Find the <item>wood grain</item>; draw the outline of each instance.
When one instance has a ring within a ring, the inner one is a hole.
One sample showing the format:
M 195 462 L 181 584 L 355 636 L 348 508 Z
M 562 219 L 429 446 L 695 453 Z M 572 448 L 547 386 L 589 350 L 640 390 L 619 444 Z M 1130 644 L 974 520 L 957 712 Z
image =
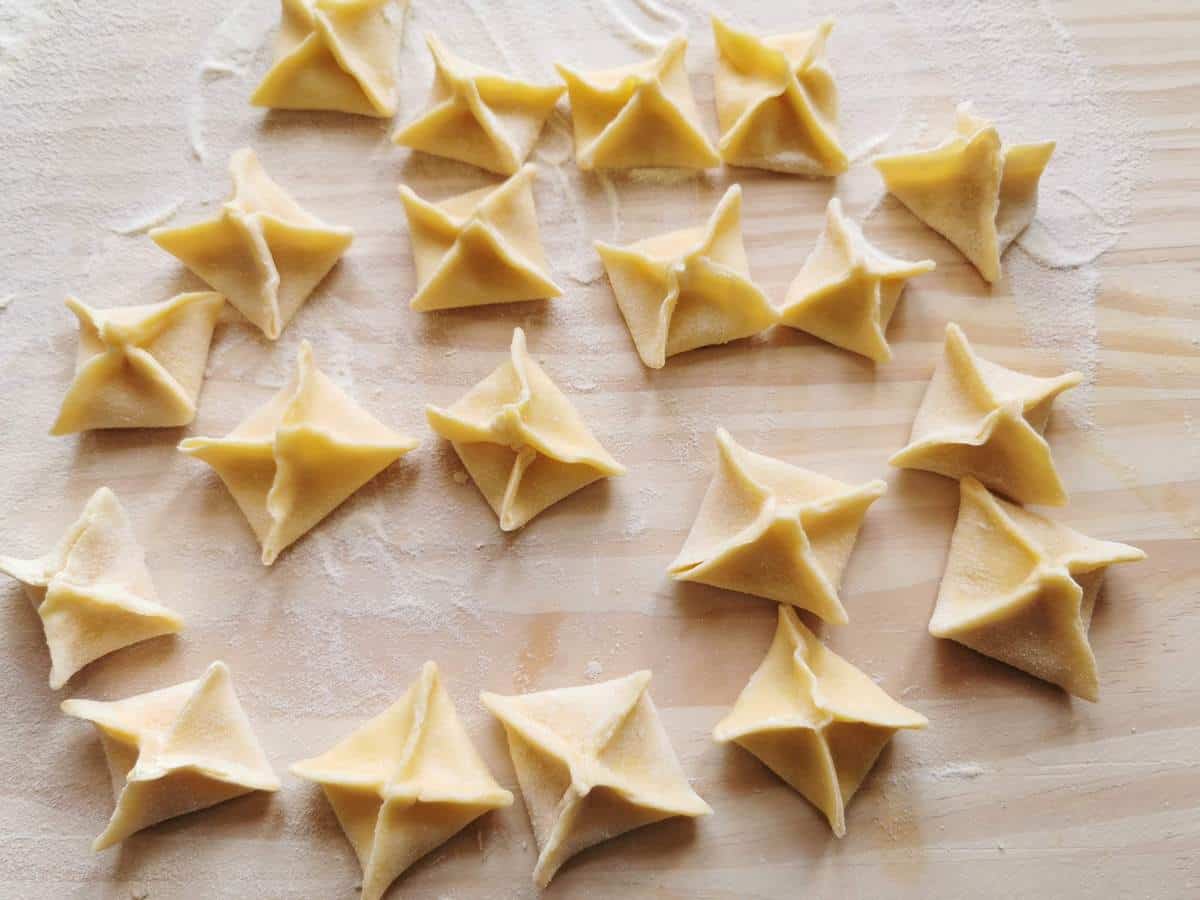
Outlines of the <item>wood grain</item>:
M 1062 370 L 1054 355 L 1031 347 L 1006 280 L 990 291 L 953 249 L 888 199 L 868 223 L 867 235 L 898 256 L 935 258 L 938 272 L 912 283 L 889 333 L 896 360 L 880 368 L 792 331 L 678 356 L 657 373 L 641 367 L 603 280 L 579 274 L 561 301 L 420 316 L 405 309 L 414 284 L 396 180 L 437 198 L 481 185 L 478 171 L 392 150 L 382 123 L 250 110 L 242 103 L 209 103 L 210 131 L 257 147 L 268 169 L 317 214 L 357 228 L 355 247 L 274 347 L 234 320 L 221 327 L 194 428 L 52 439 L 41 436 L 54 411 L 28 402 L 47 383 L 56 397 L 69 378 L 75 337 L 60 300 L 71 289 L 102 305 L 198 286 L 142 239 L 95 238 L 101 213 L 139 196 L 152 207 L 167 176 L 214 200 L 225 191 L 223 145 L 199 168 L 189 156 L 178 113 L 184 87 L 153 82 L 125 95 L 81 74 L 44 83 L 45 114 L 0 98 L 8 179 L 43 179 L 44 203 L 26 214 L 54 253 L 14 232 L 0 259 L 28 293 L 0 316 L 1 550 L 43 551 L 96 487 L 108 483 L 129 506 L 163 598 L 189 620 L 178 640 L 154 640 L 98 661 L 57 697 L 45 687 L 47 659 L 37 618 L 14 585 L 0 585 L 0 898 L 354 898 L 360 870 L 319 792 L 287 775 L 281 795 L 248 797 L 148 830 L 103 856 L 87 849 L 112 807 L 101 750 L 91 731 L 57 713 L 64 696 L 119 697 L 193 677 L 213 658 L 224 658 L 276 769 L 321 750 L 393 699 L 428 657 L 437 660 L 469 729 L 503 785 L 518 792 L 500 731 L 475 696 L 580 683 L 593 660 L 607 677 L 652 667 L 652 691 L 687 772 L 716 815 L 646 828 L 583 853 L 559 874 L 546 896 L 569 897 L 1188 897 L 1200 894 L 1200 433 L 1200 188 L 1200 9 L 1187 0 L 1147 4 L 1051 0 L 1045 5 L 1096 68 L 1104 97 L 1132 111 L 1149 150 L 1128 229 L 1099 263 L 1098 352 L 1090 425 L 1056 414 L 1047 433 L 1073 502 L 1055 515 L 1089 534 L 1139 545 L 1149 560 L 1111 572 L 1090 632 L 1103 684 L 1100 704 L 1090 705 L 926 632 L 956 510 L 955 483 L 929 474 L 887 471 L 886 458 L 904 443 L 950 319 L 961 323 L 983 355 L 1043 375 Z M 928 731 L 898 736 L 848 809 L 848 836 L 837 841 L 817 812 L 750 756 L 708 738 L 768 646 L 776 615 L 770 602 L 665 579 L 709 479 L 718 423 L 751 448 L 852 481 L 886 476 L 890 491 L 871 511 L 842 588 L 852 624 L 823 630 L 831 645 L 932 721 Z M 380 418 L 423 437 L 423 447 L 369 485 L 267 571 L 231 499 L 211 475 L 173 449 L 184 434 L 223 434 L 283 382 L 301 337 L 313 339 L 321 363 Z M 451 452 L 423 426 L 422 403 L 449 403 L 499 363 L 516 324 L 527 329 L 532 350 L 631 474 L 581 491 L 514 535 L 503 535 Z M 409 871 L 393 897 L 527 898 L 536 850 L 521 803 L 482 819 Z M 771 297 L 781 297 L 819 231 L 833 185 L 741 170 L 751 270 Z M 729 181 L 729 173 L 667 186 L 620 180 L 623 240 L 700 220 Z M 579 236 L 613 238 L 604 183 L 575 175 L 583 200 L 576 214 L 560 204 L 542 225 L 551 263 L 574 257 Z M 165 142 L 161 171 L 104 151 L 119 127 Z M 955 101 L 953 86 L 901 72 L 940 115 Z M 169 11 L 150 10 L 139 34 L 149 49 L 179 28 Z M 56 27 L 89 28 L 106 12 L 83 4 Z M 890 22 L 890 6 L 867 3 L 848 12 Z M 711 79 L 697 76 L 698 100 L 711 122 Z M 539 202 L 563 189 L 548 175 L 539 185 Z M 196 28 L 206 34 L 225 11 L 213 9 Z M 97 30 L 101 44 L 122 39 L 111 24 Z

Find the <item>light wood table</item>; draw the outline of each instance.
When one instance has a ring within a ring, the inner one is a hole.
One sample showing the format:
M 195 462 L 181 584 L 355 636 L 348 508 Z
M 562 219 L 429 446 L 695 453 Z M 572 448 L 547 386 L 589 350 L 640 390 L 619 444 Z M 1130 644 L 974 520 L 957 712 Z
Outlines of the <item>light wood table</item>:
M 867 221 L 867 234 L 892 253 L 936 259 L 938 272 L 912 283 L 889 334 L 897 358 L 881 368 L 791 331 L 675 357 L 658 373 L 642 368 L 585 241 L 613 238 L 611 192 L 619 197 L 621 241 L 700 221 L 731 177 L 668 184 L 596 179 L 546 162 L 538 191 L 547 248 L 567 296 L 557 301 L 421 317 L 405 308 L 414 282 L 396 181 L 438 198 L 487 183 L 479 171 L 394 150 L 384 122 L 251 110 L 243 100 L 264 65 L 264 50 L 249 47 L 235 76 L 193 71 L 250 5 L 225 0 L 210 4 L 32 4 L 34 50 L 8 59 L 0 42 L 0 149 L 6 198 L 35 180 L 39 198 L 4 217 L 0 272 L 17 294 L 0 319 L 0 552 L 45 551 L 97 486 L 110 484 L 130 508 L 162 597 L 189 620 L 185 633 L 110 655 L 52 694 L 40 624 L 15 585 L 0 583 L 0 898 L 354 898 L 360 870 L 320 791 L 286 774 L 287 764 L 319 751 L 395 698 L 427 658 L 437 659 L 467 726 L 501 782 L 518 792 L 500 729 L 477 704 L 476 692 L 542 689 L 653 668 L 652 691 L 684 766 L 715 816 L 651 826 L 579 855 L 554 881 L 548 897 L 1194 897 L 1200 894 L 1200 138 L 1200 7 L 1192 2 L 1030 2 L 1027 12 L 1055 24 L 1096 73 L 1090 99 L 1128 111 L 1146 148 L 1127 227 L 1097 265 L 1095 378 L 1083 415 L 1056 414 L 1047 433 L 1073 502 L 1055 515 L 1090 534 L 1142 546 L 1149 560 L 1111 571 L 1090 633 L 1102 674 L 1102 701 L 1084 702 L 926 632 L 958 501 L 952 480 L 887 469 L 885 459 L 903 444 L 951 319 L 960 322 L 986 357 L 1034 373 L 1062 371 L 1060 355 L 1033 346 L 1009 280 L 989 291 L 955 250 L 887 199 Z M 776 620 L 772 603 L 665 578 L 710 477 L 718 424 L 753 449 L 852 481 L 886 476 L 890 491 L 871 511 L 842 588 L 852 624 L 823 630 L 831 645 L 932 722 L 928 731 L 899 735 L 849 807 L 847 837 L 835 840 L 818 812 L 742 750 L 714 745 L 709 735 L 765 652 Z M 235 320 L 219 328 L 198 419 L 192 429 L 44 437 L 72 365 L 75 329 L 60 301 L 71 291 L 99 305 L 149 301 L 198 284 L 140 235 L 114 235 L 107 224 L 181 199 L 178 221 L 195 219 L 226 192 L 225 157 L 252 143 L 273 175 L 319 216 L 357 228 L 353 250 L 274 347 Z M 267 570 L 241 515 L 210 472 L 173 449 L 185 434 L 223 434 L 283 383 L 305 336 L 329 373 L 380 418 L 422 437 L 423 446 L 362 491 Z M 107 773 L 93 730 L 57 712 L 65 696 L 117 698 L 194 677 L 215 657 L 229 662 L 243 703 L 286 788 L 275 797 L 251 796 L 154 828 L 99 856 L 87 847 L 112 809 Z M 630 474 L 579 492 L 515 535 L 504 535 L 448 448 L 424 427 L 422 404 L 450 402 L 499 363 L 514 325 Z M 484 817 L 412 869 L 393 897 L 527 898 L 536 850 L 519 795 L 512 809 Z M 738 170 L 746 195 L 746 240 L 755 277 L 779 298 L 817 236 L 832 184 Z M 958 89 L 913 61 L 877 84 L 882 98 L 909 90 L 936 133 L 948 119 Z M 414 14 L 404 59 L 419 98 L 429 77 L 418 29 L 440 26 L 432 2 Z M 712 127 L 710 35 L 693 27 L 691 69 L 705 121 Z M 888 33 L 903 17 L 891 4 L 856 3 L 838 16 Z M 466 44 L 484 32 L 464 0 L 446 11 Z M 852 46 L 834 43 L 838 72 L 862 68 Z M 597 4 L 560 4 L 559 18 L 605 14 Z M 760 20 L 800 25 L 778 2 Z M 86 36 L 87 53 L 55 54 Z M 634 3 L 617 5 L 651 28 Z M 493 31 L 513 23 L 488 14 Z

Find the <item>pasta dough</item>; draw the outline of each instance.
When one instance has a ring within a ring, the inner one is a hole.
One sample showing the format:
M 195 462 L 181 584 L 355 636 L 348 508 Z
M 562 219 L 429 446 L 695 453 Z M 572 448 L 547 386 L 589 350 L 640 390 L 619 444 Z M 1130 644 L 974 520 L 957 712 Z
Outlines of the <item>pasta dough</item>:
M 98 730 L 117 795 L 116 807 L 105 830 L 94 840 L 93 849 L 98 852 L 126 839 L 129 835 L 170 818 L 203 809 L 254 791 L 277 791 L 280 785 L 236 696 L 228 668 L 221 662 L 214 662 L 200 679 L 112 702 L 71 699 L 61 705 L 65 714 L 92 722 Z
M 838 595 L 838 587 L 868 507 L 886 492 L 886 483 L 878 480 L 855 486 L 749 451 L 737 444 L 725 429 L 717 429 L 718 465 L 694 524 L 681 551 L 667 572 L 676 580 L 698 582 L 763 597 L 811 611 L 830 623 L 843 624 L 849 619 Z
M 433 430 L 451 442 L 466 469 L 497 515 L 502 531 L 517 530 L 546 508 L 598 479 L 624 473 L 625 469 L 610 456 L 593 436 L 575 409 L 540 366 L 529 355 L 523 330 L 517 327 L 513 335 L 509 359 L 447 409 L 429 405 L 426 414 Z
M 425 311 L 557 297 L 562 292 L 551 279 L 537 221 L 532 185 L 538 169 L 529 163 L 502 184 L 473 191 L 436 204 L 424 201 L 405 185 L 399 188 L 408 219 L 419 288 L 410 305 L 414 310 Z
M 432 154 L 462 161 L 502 175 L 513 175 L 521 168 L 565 87 L 560 84 L 536 84 L 515 79 L 464 60 L 448 51 L 433 34 L 426 38 L 436 69 L 431 107 L 413 122 L 396 132 L 393 137 L 394 143 Z
M 1001 255 L 1036 216 L 1039 180 L 1055 149 L 1055 142 L 1004 146 L 992 122 L 974 115 L 969 102 L 957 108 L 955 131 L 941 144 L 929 150 L 878 157 L 874 162 L 889 191 L 927 225 L 941 234 L 961 251 L 989 284 L 1001 278 Z
M 442 683 L 435 663 L 426 662 L 417 681 L 386 711 L 365 723 L 326 753 L 291 766 L 295 775 L 320 783 L 363 867 L 362 900 L 380 900 L 391 883 L 410 866 L 487 811 L 512 805 L 513 795 L 499 787 L 474 748 Z
M 891 466 L 920 469 L 955 478 L 973 476 L 992 488 L 1019 502 L 1063 506 L 1068 498 L 1052 459 L 1049 446 L 1043 436 L 1054 398 L 1083 380 L 1081 374 L 1073 372 L 1052 378 L 1029 376 L 984 360 L 975 354 L 961 329 L 952 323 L 947 326 L 944 351 L 915 419 L 909 445 L 890 458 Z
M 409 0 L 282 0 L 282 15 L 273 64 L 251 98 L 252 105 L 285 109 L 336 111 L 385 118 L 395 115 L 399 92 L 398 58 L 405 9 Z
M 715 94 L 721 134 L 718 150 L 727 164 L 812 176 L 834 176 L 847 171 L 850 162 L 837 137 L 837 89 L 826 59 L 825 47 L 834 22 L 828 18 L 812 30 L 763 38 L 734 29 L 714 16 L 712 21 L 717 51 Z
M 845 808 L 864 781 L 884 747 L 899 729 L 923 729 L 928 719 L 891 699 L 871 678 L 823 645 L 790 607 L 779 606 L 777 630 L 768 653 L 739 696 L 731 712 L 714 728 L 714 738 L 720 743 L 735 742 L 753 754 L 825 815 L 836 837 L 846 833 Z
M 581 74 L 562 63 L 556 67 L 567 85 L 572 109 L 577 163 L 581 170 L 656 167 L 703 169 L 719 165 L 721 161 L 702 128 L 685 67 L 686 39 L 679 35 L 668 42 L 656 58 L 614 69 Z
M 160 303 L 103 310 L 95 309 L 72 297 L 66 304 L 77 317 L 80 330 L 75 374 L 51 433 L 56 436 L 93 429 L 183 426 L 193 421 L 215 325 L 225 299 L 216 293 L 187 293 Z
M 840 201 L 833 197 L 827 207 L 825 229 L 788 291 L 779 315 L 782 324 L 808 332 L 830 343 L 867 357 L 877 363 L 888 362 L 893 356 L 884 335 L 908 279 L 934 270 L 936 264 L 931 260 L 909 262 L 888 256 L 868 242 L 858 226 L 844 216 Z
M 353 240 L 353 230 L 325 224 L 304 210 L 267 175 L 253 150 L 247 148 L 235 152 L 229 165 L 235 192 L 215 218 L 191 226 L 152 229 L 149 237 L 223 295 L 251 322 L 273 341 L 337 262 Z
M 51 659 L 50 687 L 56 691 L 87 664 L 116 650 L 158 636 L 182 631 L 183 619 L 157 602 L 156 592 L 144 560 L 144 554 L 122 505 L 111 490 L 103 486 L 92 495 L 78 520 L 63 535 L 55 548 L 43 557 L 26 561 L 0 555 L 0 571 L 20 581 L 41 618 Z
M 418 443 L 387 428 L 358 405 L 316 367 L 308 341 L 299 346 L 297 373 L 279 393 L 223 438 L 188 438 L 178 448 L 212 466 L 230 491 L 262 545 L 262 562 L 270 566 L 284 549 L 296 541 L 387 466 L 416 447 Z
M 706 225 L 646 239 L 625 248 L 597 242 L 596 247 L 607 272 L 618 305 L 643 363 L 652 368 L 663 368 L 667 357 L 699 347 L 724 343 L 753 335 L 776 323 L 777 314 L 764 294 L 751 279 L 741 233 L 741 187 L 735 184 L 728 189 Z
M 677 759 L 648 691 L 651 672 L 641 671 L 612 681 L 509 697 L 483 692 L 480 700 L 504 725 L 514 766 L 540 852 L 533 875 L 535 883 L 544 888 L 566 860 L 582 850 L 633 829 L 676 816 L 695 817 L 712 813 L 708 805 L 693 791 Z
M 1089 701 L 1098 701 L 1099 684 L 1096 663 L 1087 636 L 1093 610 L 1108 565 L 1143 560 L 1146 554 L 1136 548 L 1118 543 L 1091 539 L 1074 530 L 991 495 L 977 479 L 967 477 L 960 482 L 961 501 L 946 568 L 928 631 L 937 638 L 948 638 L 1051 683 Z

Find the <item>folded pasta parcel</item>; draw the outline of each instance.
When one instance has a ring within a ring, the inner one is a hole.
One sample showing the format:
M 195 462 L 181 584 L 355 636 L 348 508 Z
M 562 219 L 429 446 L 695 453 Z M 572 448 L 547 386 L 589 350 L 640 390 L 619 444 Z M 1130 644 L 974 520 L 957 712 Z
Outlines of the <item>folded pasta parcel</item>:
M 844 624 L 849 618 L 837 592 L 867 509 L 887 491 L 881 479 L 854 486 L 746 449 L 735 442 L 728 432 L 720 428 L 716 435 L 718 450 L 717 468 L 685 544 L 667 572 L 676 580 L 697 582 L 767 598 L 807 610 L 834 624 Z
M 149 237 L 221 294 L 269 338 L 274 341 L 354 240 L 352 229 L 326 224 L 306 211 L 267 174 L 253 150 L 246 148 L 233 153 L 230 165 L 234 193 L 214 218 L 188 226 L 152 229 Z
M 518 529 L 543 510 L 594 481 L 626 471 L 597 441 L 570 402 L 528 352 L 524 331 L 517 327 L 513 335 L 509 359 L 449 408 L 427 407 L 428 422 L 439 435 L 451 441 L 465 468 L 499 518 L 500 527 L 506 531 Z
M 954 131 L 940 144 L 930 149 L 877 157 L 874 162 L 888 190 L 918 218 L 956 246 L 989 284 L 1001 278 L 1001 255 L 1035 218 L 1041 177 L 1056 147 L 1053 141 L 1015 145 L 1003 144 L 993 123 L 974 114 L 970 102 L 958 106 Z
M 433 34 L 425 37 L 437 69 L 431 107 L 393 136 L 394 143 L 432 154 L 462 161 L 502 175 L 514 175 L 526 160 L 564 88 L 562 84 L 537 84 L 516 79 L 474 64 L 452 53 Z
M 214 662 L 200 679 L 116 701 L 67 700 L 61 705 L 64 714 L 92 722 L 101 738 L 117 797 L 115 809 L 106 829 L 95 839 L 93 850 L 100 851 L 126 839 L 135 832 L 174 817 L 201 810 L 254 791 L 276 792 L 281 787 L 236 695 L 229 670 L 223 662 Z
M 767 654 L 727 716 L 715 728 L 714 737 L 719 743 L 735 742 L 753 754 L 824 814 L 836 836 L 843 837 L 846 831 L 845 809 L 889 741 L 901 729 L 922 729 L 929 723 L 924 716 L 895 702 L 870 677 L 823 645 L 790 607 L 779 606 L 777 631 Z
M 596 241 L 596 248 L 610 281 L 616 301 L 640 358 L 648 368 L 663 368 L 668 357 L 700 347 L 723 344 L 761 332 L 775 323 L 778 315 L 763 292 L 751 278 L 741 230 L 742 190 L 734 184 L 725 192 L 706 224 L 647 238 L 625 248 Z
M 408 222 L 419 289 L 409 304 L 413 310 L 428 311 L 559 297 L 561 290 L 552 280 L 540 235 L 532 186 L 538 168 L 529 163 L 498 186 L 481 188 L 434 204 L 421 198 L 407 186 L 399 187 Z
M 652 167 L 703 169 L 718 166 L 722 160 L 703 131 L 685 66 L 686 39 L 679 35 L 668 42 L 654 58 L 615 69 L 582 73 L 562 63 L 557 68 L 567 85 L 573 119 L 577 165 L 583 170 Z
M 387 466 L 416 447 L 418 442 L 395 432 L 370 415 L 316 367 L 309 342 L 301 342 L 296 373 L 280 392 L 223 438 L 196 437 L 183 440 L 178 449 L 211 465 L 224 482 L 262 545 L 262 562 L 270 566 L 284 549 L 296 541 Z
M 76 673 L 91 662 L 114 651 L 151 638 L 182 631 L 183 619 L 159 603 L 142 548 L 123 507 L 111 489 L 102 486 L 92 495 L 76 522 L 65 532 L 55 548 L 40 558 L 25 560 L 0 555 L 0 571 L 20 581 L 40 617 L 51 659 L 50 688 L 59 689 Z
M 837 89 L 824 50 L 834 23 L 828 18 L 812 30 L 762 37 L 733 28 L 714 16 L 712 21 L 717 51 L 715 94 L 721 133 L 719 151 L 727 164 L 812 176 L 834 176 L 846 171 L 850 162 L 837 137 Z
M 195 418 L 197 400 L 202 384 L 213 332 L 224 303 L 224 297 L 212 292 L 184 293 L 164 302 L 99 310 L 71 297 L 66 303 L 78 320 L 79 332 L 76 371 L 51 434 L 60 435 L 95 429 L 176 427 L 188 424 Z
M 388 119 L 395 114 L 399 97 L 399 52 L 407 0 L 282 0 L 282 17 L 276 42 L 274 62 L 251 98 L 252 105 L 284 109 L 336 111 Z
M 514 767 L 540 852 L 533 875 L 535 883 L 544 888 L 568 858 L 589 847 L 629 831 L 676 816 L 699 817 L 713 811 L 692 788 L 680 764 L 648 690 L 651 672 L 642 670 L 625 677 L 594 684 L 513 696 L 482 693 L 481 702 L 503 723 Z
M 1121 543 L 1092 539 L 1064 525 L 992 495 L 977 479 L 966 476 L 960 483 L 961 501 L 946 568 L 929 628 L 933 636 L 951 639 L 1092 702 L 1099 698 L 1098 668 L 1088 638 L 1088 630 L 1105 571 L 1110 565 L 1144 560 L 1143 551 Z
M 291 766 L 296 775 L 320 783 L 363 868 L 361 900 L 378 900 L 406 869 L 486 812 L 511 805 L 514 797 L 498 785 L 474 748 L 443 685 L 436 664 L 427 661 L 418 679 L 393 706 L 366 722 L 324 754 Z

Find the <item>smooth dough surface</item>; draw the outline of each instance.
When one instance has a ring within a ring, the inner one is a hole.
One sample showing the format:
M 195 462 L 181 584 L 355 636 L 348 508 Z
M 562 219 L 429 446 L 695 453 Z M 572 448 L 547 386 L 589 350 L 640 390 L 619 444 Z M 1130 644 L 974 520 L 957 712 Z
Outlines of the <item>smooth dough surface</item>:
M 41 618 L 51 659 L 50 688 L 57 690 L 87 664 L 111 652 L 151 638 L 182 631 L 183 619 L 157 602 L 157 595 L 142 550 L 124 509 L 111 489 L 102 486 L 91 496 L 78 520 L 65 532 L 55 548 L 41 558 L 22 560 L 0 555 L 0 571 L 20 581 Z
M 528 352 L 524 330 L 515 328 L 508 360 L 447 409 L 429 405 L 426 415 L 433 430 L 451 442 L 464 466 L 497 515 L 502 531 L 517 530 L 543 510 L 596 480 L 624 473 L 625 469 L 600 445 L 569 401 Z
M 717 51 L 715 82 L 715 96 L 721 135 L 718 148 L 726 164 L 813 176 L 835 176 L 848 170 L 849 158 L 837 140 L 837 89 L 826 56 L 826 45 L 834 23 L 830 18 L 808 31 L 761 37 L 733 28 L 714 16 L 712 22 Z
M 717 468 L 683 548 L 667 571 L 676 580 L 693 581 L 764 597 L 805 609 L 832 623 L 843 624 L 849 619 L 837 593 L 867 508 L 887 491 L 881 479 L 858 485 L 845 484 L 806 469 L 746 450 L 735 442 L 726 430 L 720 428 L 716 435 L 718 450 Z
M 948 638 L 1054 684 L 1086 700 L 1098 701 L 1099 686 L 1096 662 L 1088 640 L 1088 630 L 1105 569 L 1111 564 L 1139 561 L 1146 555 L 1134 546 L 1092 539 L 1066 526 L 993 496 L 978 480 L 969 477 L 962 480 L 960 506 L 946 568 L 928 630 L 936 637 Z
M 106 829 L 94 840 L 93 849 L 99 852 L 142 829 L 174 817 L 197 811 L 254 791 L 276 791 L 281 787 L 236 696 L 228 668 L 221 662 L 214 662 L 200 679 L 116 701 L 67 700 L 61 705 L 65 714 L 92 722 L 99 733 L 117 796 L 115 809 Z
M 1050 379 L 1026 375 L 990 362 L 976 355 L 960 327 L 953 323 L 947 325 L 943 353 L 915 419 L 909 444 L 890 458 L 891 466 L 926 470 L 954 478 L 974 476 L 990 488 L 1020 502 L 1062 506 L 1068 499 L 1043 434 L 1056 396 L 1080 383 L 1082 375 L 1073 371 Z
M 844 216 L 840 200 L 832 198 L 827 205 L 825 227 L 815 248 L 790 286 L 783 304 L 779 311 L 781 324 L 808 332 L 830 343 L 867 357 L 877 363 L 888 362 L 893 355 L 884 335 L 909 278 L 935 270 L 933 260 L 910 262 L 889 256 L 868 242 L 858 225 Z
M 566 86 L 559 84 L 539 84 L 523 81 L 474 64 L 452 53 L 431 33 L 426 38 L 436 69 L 431 105 L 415 120 L 395 133 L 392 140 L 397 144 L 435 155 L 459 160 L 502 175 L 513 175 L 521 168 Z
M 596 247 L 607 273 L 618 305 L 642 362 L 650 368 L 662 368 L 670 356 L 700 347 L 725 343 L 756 334 L 776 323 L 777 313 L 761 289 L 751 280 L 741 229 L 742 190 L 738 184 L 729 187 L 705 226 L 685 229 L 646 239 L 624 248 L 596 241 Z
M 317 368 L 307 340 L 300 345 L 296 374 L 278 394 L 247 418 L 224 438 L 195 437 L 182 441 L 178 449 L 209 464 L 225 483 L 262 545 L 262 562 L 270 566 L 282 550 L 292 544 L 387 466 L 416 447 L 418 442 L 392 431 L 370 415 Z
M 928 150 L 877 157 L 874 162 L 888 190 L 920 219 L 955 245 L 990 284 L 1001 277 L 1001 255 L 1036 216 L 1039 180 L 1055 149 L 1054 141 L 1032 144 L 1004 145 L 993 123 L 974 114 L 970 103 L 963 103 L 957 108 L 955 130 L 944 142 Z
M 731 712 L 715 727 L 714 738 L 721 743 L 733 741 L 752 753 L 824 814 L 838 838 L 846 833 L 845 808 L 873 766 L 883 748 L 899 729 L 922 729 L 929 723 L 924 716 L 895 702 L 870 677 L 823 645 L 789 606 L 779 606 L 777 630 L 768 653 L 739 696 Z
M 340 258 L 354 238 L 352 229 L 328 225 L 301 208 L 265 171 L 253 150 L 247 148 L 234 152 L 229 165 L 234 188 L 232 197 L 214 218 L 190 226 L 152 229 L 149 237 L 229 300 L 247 319 L 273 341 Z
M 194 418 L 214 329 L 225 300 L 219 293 L 184 293 L 161 303 L 98 310 L 72 297 L 66 302 L 80 324 L 75 374 L 51 433 L 58 436 L 92 429 L 174 427 L 190 424 Z
M 252 105 L 284 109 L 337 111 L 389 119 L 395 114 L 399 97 L 398 59 L 407 0 L 282 0 L 281 24 L 276 41 L 274 62 L 251 98 Z
M 422 199 L 406 186 L 399 187 L 407 216 L 419 288 L 410 303 L 412 310 L 426 311 L 549 298 L 561 296 L 561 289 L 552 281 L 539 230 L 532 187 L 538 168 L 528 163 L 500 185 L 475 190 L 435 204 Z
M 711 813 L 710 807 L 695 793 L 679 763 L 649 693 L 650 671 L 641 671 L 619 679 L 589 685 L 513 696 L 483 693 L 480 700 L 503 723 L 517 776 L 540 853 L 533 875 L 535 883 L 544 888 L 566 860 L 581 850 L 634 829 L 676 816 L 695 817 Z
M 582 73 L 562 63 L 556 67 L 566 83 L 572 110 L 577 164 L 581 170 L 651 167 L 702 169 L 718 166 L 722 161 L 703 130 L 685 66 L 686 38 L 676 35 L 654 58 L 620 68 Z
M 426 662 L 418 679 L 393 706 L 364 724 L 324 754 L 292 765 L 293 773 L 320 784 L 363 867 L 362 900 L 380 900 L 392 882 L 410 866 L 487 811 L 512 805 L 513 795 L 498 785 L 474 748 L 442 683 L 436 664 Z

